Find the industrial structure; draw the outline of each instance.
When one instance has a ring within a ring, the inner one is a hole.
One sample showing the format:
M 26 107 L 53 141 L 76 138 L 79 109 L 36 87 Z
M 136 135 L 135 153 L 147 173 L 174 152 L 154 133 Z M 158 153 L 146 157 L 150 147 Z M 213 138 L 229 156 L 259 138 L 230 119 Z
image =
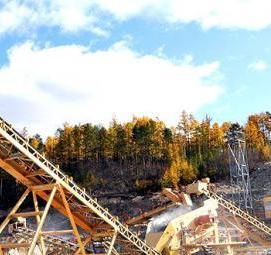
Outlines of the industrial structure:
M 170 199 L 168 204 L 138 216 L 126 222 L 122 222 L 99 204 L 96 199 L 87 194 L 85 190 L 81 188 L 69 177 L 37 151 L 8 123 L 0 118 L 0 168 L 10 174 L 26 188 L 23 194 L 0 225 L 0 255 L 13 254 L 25 255 L 38 254 L 44 255 L 49 254 L 132 254 L 164 255 L 199 254 L 267 254 L 271 245 L 269 240 L 271 235 L 271 228 L 234 204 L 217 194 L 207 179 L 188 185 L 183 192 L 175 192 L 167 188 L 162 193 Z M 53 231 L 44 231 L 43 227 L 51 207 L 55 208 L 70 221 L 71 229 L 57 229 Z M 20 208 L 25 199 L 31 195 L 34 211 L 22 212 Z M 131 230 L 143 224 L 148 228 L 142 239 Z M 155 217 L 162 217 L 166 214 L 172 216 L 160 226 L 155 224 Z M 33 216 L 36 220 L 36 227 L 28 226 L 26 219 Z M 39 199 L 43 199 L 47 203 L 43 209 L 39 206 Z
M 244 137 L 244 133 L 237 127 L 237 128 L 228 131 L 226 139 L 227 139 L 229 159 L 229 165 L 231 182 L 231 186 L 234 188 L 234 192 L 232 194 L 232 199 L 239 207 L 248 211 L 252 212 L 253 208 L 252 199 L 250 179 L 246 149 L 246 145 Z

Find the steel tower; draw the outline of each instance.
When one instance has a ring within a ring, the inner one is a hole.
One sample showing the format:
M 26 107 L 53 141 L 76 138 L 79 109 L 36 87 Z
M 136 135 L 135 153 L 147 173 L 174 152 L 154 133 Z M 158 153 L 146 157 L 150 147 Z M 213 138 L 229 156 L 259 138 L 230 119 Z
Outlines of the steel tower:
M 232 187 L 234 188 L 233 199 L 239 207 L 244 209 L 248 211 L 252 211 L 253 210 L 251 189 L 250 180 L 246 148 L 246 145 L 243 132 L 240 127 L 230 129 L 227 134 L 227 140 L 229 159 L 229 163 L 231 183 Z

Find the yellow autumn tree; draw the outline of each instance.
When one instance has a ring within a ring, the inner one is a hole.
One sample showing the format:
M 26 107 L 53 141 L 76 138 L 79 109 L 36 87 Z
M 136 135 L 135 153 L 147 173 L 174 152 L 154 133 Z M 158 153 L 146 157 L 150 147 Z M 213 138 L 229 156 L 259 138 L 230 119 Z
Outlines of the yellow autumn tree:
M 269 143 L 268 138 L 265 133 L 266 130 L 265 125 L 265 120 L 266 116 L 263 114 L 255 114 L 250 116 L 249 115 L 248 121 L 245 127 L 245 132 L 247 145 L 249 149 L 253 151 L 255 153 L 253 154 L 258 153 L 261 160 L 270 160 L 271 152 L 271 151 Z
M 169 166 L 166 170 L 162 181 L 163 186 L 172 186 L 176 189 L 178 189 L 178 184 L 179 184 L 181 180 L 185 182 L 188 182 L 196 178 L 196 171 L 194 167 L 184 158 L 181 156 L 180 151 L 180 146 L 179 146 L 175 143 L 174 145 L 174 143 L 168 146 L 170 147 L 168 148 L 169 152 L 170 162 Z
M 55 149 L 58 142 L 58 139 L 55 137 L 49 136 L 46 141 L 45 144 L 45 150 L 46 156 L 52 159 L 56 158 L 55 157 Z

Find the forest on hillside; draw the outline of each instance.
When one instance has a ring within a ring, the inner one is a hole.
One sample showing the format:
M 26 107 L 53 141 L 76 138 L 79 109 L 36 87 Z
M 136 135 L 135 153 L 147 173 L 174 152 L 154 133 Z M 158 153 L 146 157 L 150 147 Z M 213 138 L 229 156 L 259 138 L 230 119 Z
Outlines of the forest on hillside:
M 43 153 L 63 170 L 91 192 L 102 191 L 109 193 L 120 192 L 145 192 L 149 190 L 158 190 L 164 186 L 171 186 L 176 188 L 181 184 L 191 182 L 198 178 L 209 176 L 215 181 L 228 178 L 229 174 L 228 167 L 228 151 L 225 136 L 229 130 L 240 129 L 244 131 L 248 154 L 248 159 L 251 171 L 260 162 L 269 161 L 271 154 L 270 140 L 271 134 L 271 116 L 269 112 L 254 114 L 248 117 L 247 122 L 242 126 L 237 123 L 225 122 L 221 124 L 212 121 L 208 116 L 202 120 L 198 120 L 191 114 L 182 111 L 178 125 L 174 127 L 167 127 L 163 121 L 146 117 L 134 117 L 131 122 L 121 123 L 114 119 L 107 128 L 101 125 L 93 125 L 89 123 L 73 126 L 66 123 L 56 131 L 55 135 L 48 137 L 44 142 L 38 134 L 28 138 L 33 147 Z M 2 171 L 1 176 L 7 178 Z
M 91 186 L 95 186 L 95 176 L 92 172 L 91 166 L 95 168 L 106 168 L 111 165 L 118 171 L 122 171 L 128 167 L 140 172 L 135 178 L 136 186 L 144 186 L 148 180 L 143 178 L 149 174 L 142 175 L 142 171 L 151 171 L 156 168 L 161 169 L 163 175 L 152 181 L 156 184 L 177 187 L 179 183 L 189 182 L 195 179 L 208 176 L 215 179 L 224 178 L 228 173 L 228 154 L 225 138 L 226 133 L 231 129 L 243 129 L 248 151 L 248 159 L 252 168 L 256 162 L 269 160 L 271 153 L 270 141 L 271 127 L 271 116 L 269 112 L 251 115 L 243 127 L 237 123 L 224 122 L 220 125 L 207 116 L 199 122 L 192 114 L 182 112 L 179 123 L 176 127 L 167 127 L 163 121 L 146 117 L 140 118 L 135 118 L 130 122 L 120 124 L 115 118 L 107 128 L 90 124 L 72 126 L 66 123 L 58 129 L 55 135 L 50 137 L 43 143 L 39 135 L 30 138 L 31 144 L 37 149 L 44 152 L 47 157 L 58 164 L 78 181 Z

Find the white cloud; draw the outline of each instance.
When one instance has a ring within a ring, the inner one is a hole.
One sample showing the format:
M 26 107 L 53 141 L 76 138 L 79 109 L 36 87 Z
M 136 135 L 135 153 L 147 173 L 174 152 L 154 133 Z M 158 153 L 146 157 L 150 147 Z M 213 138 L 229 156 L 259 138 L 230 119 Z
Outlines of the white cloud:
M 263 71 L 267 69 L 268 67 L 267 63 L 262 60 L 258 60 L 255 62 L 251 63 L 248 67 L 250 70 L 257 71 Z
M 271 25 L 271 19 L 270 10 L 271 4 L 269 0 L 186 0 L 83 0 L 67 0 L 63 1 L 47 0 L 28 0 L 24 1 L 14 0 L 0 0 L 2 7 L 0 10 L 0 33 L 15 31 L 30 30 L 38 26 L 59 26 L 63 31 L 70 32 L 75 32 L 79 30 L 87 30 L 102 36 L 107 36 L 109 27 L 112 20 L 123 21 L 139 16 L 142 16 L 156 20 L 160 22 L 166 22 L 171 24 L 196 22 L 206 29 L 214 27 L 225 28 L 240 28 L 252 30 L 258 30 L 266 28 Z
M 138 0 L 134 1 L 116 0 L 96 0 L 97 3 L 101 9 L 106 10 L 114 15 L 119 20 L 127 19 L 139 15 L 143 15 L 155 18 L 160 21 L 163 20 L 170 23 L 186 23 L 195 22 L 201 25 L 205 29 L 214 27 L 229 28 L 240 28 L 256 30 L 265 28 L 271 25 L 271 17 L 269 13 L 271 5 L 269 0 L 205 0 Z
M 34 0 L 28 0 L 24 1 L 14 0 L 4 1 L 6 0 L 0 0 L 0 5 L 2 1 L 2 7 L 0 10 L 0 33 L 13 32 L 30 31 L 38 27 L 43 26 L 54 27 L 52 26 L 60 27 L 63 32 L 75 32 L 82 30 L 90 31 L 100 36 L 108 36 L 108 31 L 102 28 L 102 19 L 99 19 L 99 16 L 94 9 L 94 2 L 86 0 L 67 0 L 63 1 L 43 0 L 38 1 Z
M 90 122 L 107 124 L 115 115 L 119 121 L 131 120 L 132 115 L 158 117 L 170 124 L 176 124 L 180 113 L 183 109 L 194 112 L 204 105 L 217 99 L 223 91 L 221 84 L 216 78 L 219 74 L 219 62 L 213 62 L 197 66 L 183 61 L 176 61 L 152 55 L 141 55 L 129 48 L 125 42 L 119 42 L 106 50 L 94 51 L 79 45 L 38 48 L 29 42 L 9 49 L 9 63 L 0 69 L 0 111 L 1 115 L 17 121 L 19 127 L 28 126 L 31 132 L 38 132 L 44 135 L 52 132 L 64 122 L 79 123 Z

